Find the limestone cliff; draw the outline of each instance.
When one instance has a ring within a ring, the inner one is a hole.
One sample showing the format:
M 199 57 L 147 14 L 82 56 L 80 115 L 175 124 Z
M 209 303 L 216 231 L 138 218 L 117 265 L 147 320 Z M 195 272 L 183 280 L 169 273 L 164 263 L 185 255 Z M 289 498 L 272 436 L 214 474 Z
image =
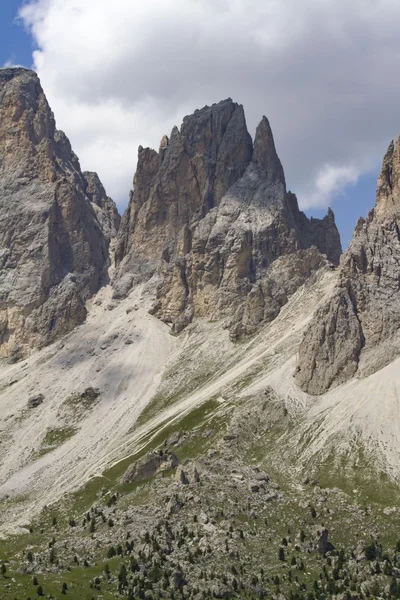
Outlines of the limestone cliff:
M 111 241 L 115 239 L 120 225 L 121 218 L 119 214 L 115 203 L 107 194 L 96 172 L 89 172 L 85 171 L 83 174 L 86 184 L 85 193 L 87 197 L 90 201 L 95 212 L 97 218 L 108 241 Z
M 66 136 L 56 129 L 54 118 L 36 74 L 26 69 L 0 69 L 0 356 L 18 358 L 33 348 L 45 345 L 83 321 L 86 315 L 85 300 L 98 289 L 105 276 L 108 259 L 108 234 L 104 234 L 99 220 L 102 207 L 95 212 L 87 192 L 93 184 L 82 173 L 77 159 Z
M 364 375 L 374 372 L 389 363 L 400 351 L 400 156 L 400 137 L 396 144 L 391 143 L 384 158 L 383 165 L 378 178 L 376 204 L 366 220 L 360 219 L 357 223 L 351 243 L 341 262 L 338 285 L 330 301 L 317 312 L 300 347 L 296 379 L 303 389 L 312 394 L 319 394 L 347 380 L 355 374 Z
M 129 207 L 122 220 L 117 252 L 118 270 L 115 286 L 117 295 L 126 290 L 135 278 L 149 274 L 161 264 L 162 279 L 152 313 L 172 324 L 172 331 L 178 332 L 197 315 L 212 318 L 226 318 L 233 339 L 253 333 L 261 322 L 272 320 L 291 294 L 317 269 L 329 260 L 337 265 L 341 251 L 340 241 L 331 210 L 323 220 L 309 219 L 299 211 L 295 195 L 287 193 L 283 169 L 277 153 L 268 120 L 264 117 L 257 129 L 254 148 L 247 130 L 242 107 L 228 100 L 196 112 L 185 118 L 180 133 L 175 127 L 170 140 L 163 138 L 159 153 L 149 149 L 139 149 L 139 162 Z
M 148 148 L 139 147 L 137 169 L 127 211 L 123 216 L 116 251 L 116 260 L 120 274 L 128 271 L 146 277 L 154 271 L 162 257 L 169 261 L 175 257 L 178 241 L 183 229 L 195 221 L 203 218 L 208 211 L 218 204 L 230 186 L 242 176 L 251 159 L 252 143 L 246 128 L 243 108 L 229 99 L 197 112 L 184 119 L 180 132 L 175 126 L 170 137 L 164 136 L 161 141 L 159 152 Z

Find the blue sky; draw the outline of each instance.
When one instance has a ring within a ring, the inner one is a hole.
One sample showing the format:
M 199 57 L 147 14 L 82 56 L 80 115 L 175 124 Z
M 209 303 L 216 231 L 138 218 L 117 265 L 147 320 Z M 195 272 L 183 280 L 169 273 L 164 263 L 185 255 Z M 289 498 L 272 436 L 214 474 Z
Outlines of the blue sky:
M 333 196 L 331 203 L 341 235 L 343 246 L 345 249 L 351 237 L 354 226 L 359 216 L 366 216 L 369 210 L 374 205 L 375 189 L 377 171 L 369 174 L 361 176 L 356 184 L 348 186 L 339 195 Z M 32 64 L 32 52 L 34 48 L 34 43 L 29 33 L 24 27 L 21 21 L 17 19 L 18 10 L 23 3 L 19 0 L 3 0 L 0 5 L 0 65 L 9 62 L 30 67 Z M 306 211 L 309 216 L 319 217 L 324 215 L 326 210 L 313 209 Z M 291 179 L 290 172 L 285 171 L 289 184 Z M 279 150 L 279 139 L 276 139 L 277 145 Z
M 354 227 L 359 217 L 366 217 L 370 209 L 374 206 L 375 200 L 376 181 L 378 172 L 373 172 L 360 177 L 356 185 L 352 186 L 348 186 L 342 194 L 333 198 L 332 209 L 335 213 L 336 223 L 341 235 L 343 249 L 345 249 L 351 239 Z M 323 217 L 326 211 L 313 208 L 315 209 L 305 211 L 308 216 Z
M 18 9 L 22 4 L 21 0 L 3 0 L 0 5 L 0 63 L 3 64 L 8 61 L 14 64 L 20 64 L 26 66 L 31 66 L 32 62 L 32 58 L 33 42 L 31 38 L 24 29 L 22 22 L 17 17 Z

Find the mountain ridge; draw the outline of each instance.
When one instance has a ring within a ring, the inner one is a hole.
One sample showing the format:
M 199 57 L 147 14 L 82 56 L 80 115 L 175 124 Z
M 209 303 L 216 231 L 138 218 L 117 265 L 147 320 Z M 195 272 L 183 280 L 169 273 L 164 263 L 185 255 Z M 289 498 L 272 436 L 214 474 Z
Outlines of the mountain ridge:
M 159 154 L 152 150 L 140 148 L 138 166 L 128 208 L 123 218 L 117 246 L 117 272 L 114 281 L 116 298 L 128 292 L 137 277 L 135 261 L 140 265 L 152 263 L 148 276 L 161 268 L 157 297 L 152 313 L 171 324 L 173 333 L 179 333 L 195 317 L 225 318 L 233 337 L 237 339 L 254 333 L 261 322 L 275 318 L 288 296 L 327 260 L 337 265 L 342 249 L 332 210 L 323 220 L 309 219 L 299 210 L 296 197 L 287 192 L 283 168 L 277 154 L 271 128 L 267 118 L 263 117 L 256 131 L 254 146 L 247 131 L 243 107 L 229 99 L 200 110 L 184 118 L 181 131 L 174 127 L 170 140 L 164 136 Z M 273 266 L 275 259 L 287 260 L 284 269 L 292 271 L 291 280 L 281 284 Z M 197 199 L 188 213 L 180 208 L 182 201 L 186 207 L 187 189 L 197 189 Z M 228 180 L 221 177 L 221 170 L 229 174 Z M 165 214 L 161 208 L 162 202 L 166 202 Z M 161 219 L 152 227 L 153 219 Z M 170 194 L 171 180 L 174 185 Z
M 392 141 L 385 155 L 377 183 L 376 203 L 366 219 L 361 218 L 356 225 L 352 240 L 341 260 L 338 286 L 330 302 L 318 311 L 300 347 L 296 377 L 299 384 L 305 391 L 316 394 L 323 393 L 333 385 L 338 385 L 356 375 L 365 376 L 389 364 L 400 353 L 400 343 L 398 332 L 400 325 L 399 281 L 400 237 L 399 231 L 400 197 L 399 179 L 400 175 L 400 139 L 394 145 Z
M 400 537 L 398 496 L 400 480 L 400 360 L 398 351 L 400 151 L 399 142 L 390 145 L 378 180 L 376 208 L 357 224 L 353 241 L 343 256 L 332 210 L 322 219 L 308 219 L 299 209 L 296 196 L 288 190 L 268 119 L 262 117 L 254 143 L 248 135 L 243 107 L 228 99 L 185 117 L 181 128 L 162 138 L 159 151 L 141 148 L 129 206 L 122 220 L 96 174 L 82 171 L 65 135 L 58 130 L 36 74 L 19 69 L 0 71 L 0 467 L 0 596 L 6 600 L 25 600 L 36 596 L 144 600 L 225 598 L 289 600 L 362 600 L 367 597 L 395 599 L 399 596 Z
M 0 275 L 1 304 L 0 313 L 0 356 L 16 360 L 35 348 L 48 344 L 84 321 L 86 315 L 85 300 L 98 290 L 107 277 L 108 251 L 109 240 L 105 236 L 86 192 L 88 184 L 67 138 L 63 132 L 56 130 L 54 118 L 36 74 L 32 70 L 18 69 L 0 69 L 0 102 L 1 106 L 0 135 L 0 190 L 1 212 L 0 235 L 1 260 Z

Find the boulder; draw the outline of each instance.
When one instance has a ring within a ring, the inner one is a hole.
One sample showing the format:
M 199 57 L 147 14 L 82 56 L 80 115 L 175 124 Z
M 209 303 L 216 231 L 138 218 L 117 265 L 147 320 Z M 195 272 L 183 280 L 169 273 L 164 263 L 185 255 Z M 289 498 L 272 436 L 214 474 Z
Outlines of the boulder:
M 161 470 L 172 469 L 177 467 L 179 463 L 177 456 L 173 453 L 158 451 L 160 452 L 151 453 L 131 465 L 125 473 L 122 479 L 122 483 L 126 484 L 131 483 L 136 483 L 148 479 Z
M 28 408 L 35 408 L 42 404 L 44 400 L 44 395 L 42 394 L 38 394 L 38 395 L 30 397 L 27 404 L 28 404 Z
M 187 485 L 189 484 L 189 480 L 187 474 L 182 467 L 183 466 L 179 466 L 177 469 L 175 478 L 178 483 L 182 485 Z

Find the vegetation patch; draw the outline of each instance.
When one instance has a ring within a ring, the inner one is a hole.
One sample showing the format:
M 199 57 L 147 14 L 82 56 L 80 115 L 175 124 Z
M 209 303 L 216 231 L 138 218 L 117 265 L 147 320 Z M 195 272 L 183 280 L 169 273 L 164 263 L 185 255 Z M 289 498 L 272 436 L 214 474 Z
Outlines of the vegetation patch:
M 222 403 L 215 397 L 185 414 L 145 434 L 137 452 L 117 463 L 92 480 L 76 494 L 45 510 L 27 534 L 6 540 L 0 548 L 0 597 L 8 600 L 34 598 L 43 593 L 47 597 L 60 598 L 65 596 L 80 600 L 121 598 L 136 599 L 208 600 L 213 598 L 311 600 L 382 598 L 399 598 L 400 539 L 399 510 L 394 500 L 398 488 L 375 475 L 362 451 L 341 458 L 334 456 L 306 465 L 313 477 L 293 472 L 291 467 L 295 462 L 287 438 L 296 423 L 281 404 L 267 391 L 257 396 Z M 130 465 L 149 452 L 175 452 L 179 460 L 179 467 L 159 472 L 143 481 L 123 485 L 121 478 Z M 364 481 L 357 474 L 358 468 L 367 475 Z M 378 502 L 381 495 L 388 496 L 387 502 Z M 376 496 L 371 493 L 375 480 Z
M 98 389 L 92 387 L 88 387 L 81 393 L 75 393 L 70 395 L 63 403 L 61 407 L 61 413 L 59 416 L 67 415 L 76 421 L 80 419 L 85 413 L 93 409 L 99 400 L 100 392 Z
M 77 431 L 77 429 L 73 427 L 61 427 L 48 430 L 35 457 L 36 458 L 40 457 L 52 451 L 63 444 L 69 439 L 75 435 Z

